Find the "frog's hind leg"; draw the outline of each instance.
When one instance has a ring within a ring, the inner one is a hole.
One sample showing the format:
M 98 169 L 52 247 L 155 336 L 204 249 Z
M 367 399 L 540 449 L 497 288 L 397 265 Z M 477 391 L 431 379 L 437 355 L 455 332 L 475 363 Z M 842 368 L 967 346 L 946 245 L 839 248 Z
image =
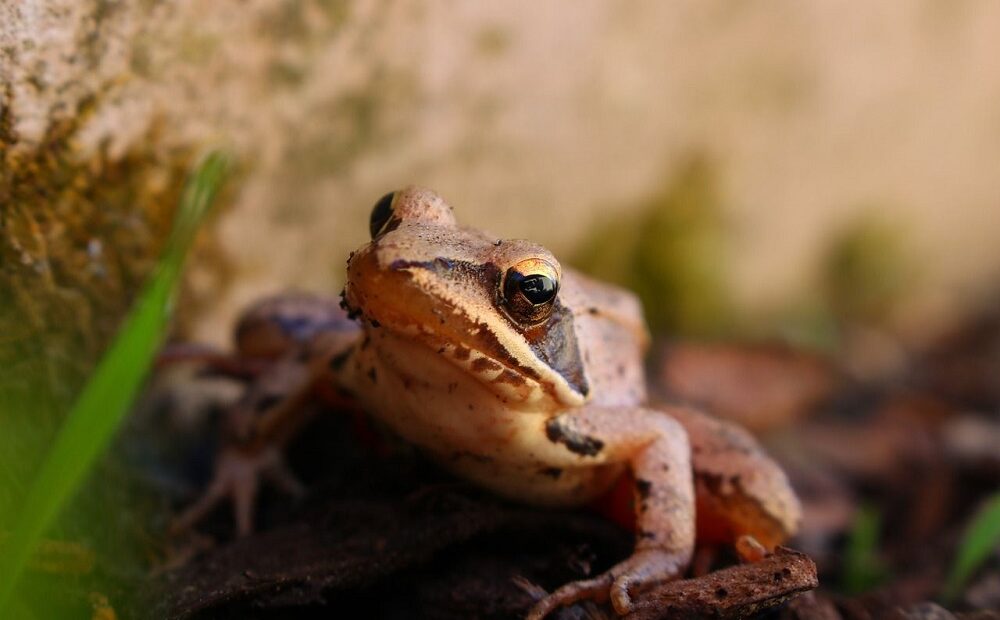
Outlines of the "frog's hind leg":
M 692 446 L 692 465 L 695 483 L 698 543 L 731 545 L 743 561 L 755 561 L 792 536 L 797 530 L 801 514 L 801 507 L 783 471 L 763 450 L 750 433 L 736 425 L 716 419 L 691 408 L 671 407 L 664 410 L 685 427 Z
M 578 464 L 592 460 L 596 464 L 628 461 L 635 477 L 635 498 L 637 518 L 637 540 L 633 555 L 595 578 L 565 585 L 537 603 L 528 616 L 529 620 L 539 620 L 556 608 L 582 599 L 609 600 L 620 615 L 631 610 L 631 593 L 655 583 L 676 578 L 686 569 L 691 559 L 695 541 L 694 518 L 694 497 L 688 440 L 683 427 L 666 415 L 652 410 L 589 407 L 551 419 L 546 428 L 548 438 L 572 453 Z

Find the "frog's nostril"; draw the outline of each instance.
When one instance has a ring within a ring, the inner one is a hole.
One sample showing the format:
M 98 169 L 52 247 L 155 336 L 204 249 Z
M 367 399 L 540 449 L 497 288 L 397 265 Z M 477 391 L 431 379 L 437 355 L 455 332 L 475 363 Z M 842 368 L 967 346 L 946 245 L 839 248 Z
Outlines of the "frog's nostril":
M 370 218 L 370 231 L 372 239 L 375 239 L 383 229 L 391 218 L 393 211 L 392 205 L 396 192 L 391 192 L 386 194 L 377 201 L 372 210 Z

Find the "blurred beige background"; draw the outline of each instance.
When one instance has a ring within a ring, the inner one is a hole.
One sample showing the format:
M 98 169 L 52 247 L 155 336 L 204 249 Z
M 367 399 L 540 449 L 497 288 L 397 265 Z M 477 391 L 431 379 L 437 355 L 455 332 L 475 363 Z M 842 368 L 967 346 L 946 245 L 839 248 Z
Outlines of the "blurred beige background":
M 1000 4 L 989 0 L 845 2 L 823 0 L 628 2 L 606 0 L 492 3 L 482 2 L 283 0 L 219 1 L 0 0 L 0 76 L 15 138 L 3 148 L 36 150 L 52 120 L 75 114 L 81 101 L 95 102 L 74 138 L 83 159 L 98 148 L 116 158 L 150 142 L 169 155 L 223 144 L 244 163 L 238 189 L 224 214 L 214 223 L 219 252 L 203 252 L 190 289 L 212 308 L 197 328 L 201 339 L 223 341 L 236 309 L 262 293 L 290 286 L 338 292 L 347 251 L 366 241 L 369 206 L 384 192 L 410 182 L 433 187 L 453 203 L 463 221 L 511 237 L 530 237 L 561 253 L 573 252 L 600 217 L 631 210 L 670 181 L 681 163 L 696 155 L 711 162 L 719 183 L 727 251 L 726 277 L 738 306 L 752 312 L 778 305 L 812 287 L 829 235 L 871 211 L 899 230 L 920 271 L 909 308 L 922 317 L 944 315 L 994 290 L 1000 280 Z M 208 263 L 222 255 L 227 269 Z

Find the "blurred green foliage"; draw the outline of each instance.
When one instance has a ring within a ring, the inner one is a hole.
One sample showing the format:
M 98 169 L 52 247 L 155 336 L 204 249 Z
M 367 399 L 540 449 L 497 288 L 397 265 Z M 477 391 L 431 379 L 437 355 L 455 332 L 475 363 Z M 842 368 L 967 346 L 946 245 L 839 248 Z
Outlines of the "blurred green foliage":
M 967 526 L 953 566 L 946 583 L 942 597 L 949 602 L 957 597 L 968 580 L 990 555 L 1000 551 L 1000 492 L 987 499 L 980 510 L 974 515 Z
M 853 526 L 848 534 L 847 546 L 844 553 L 841 587 L 847 594 L 858 594 L 874 588 L 886 579 L 885 565 L 878 556 L 878 550 L 881 527 L 881 517 L 878 511 L 871 506 L 862 506 L 856 514 Z
M 914 281 L 913 263 L 907 255 L 899 223 L 890 223 L 880 218 L 874 210 L 843 229 L 833 237 L 822 266 L 821 284 L 827 305 L 837 316 L 848 321 L 879 322 L 885 319 L 896 307 Z
M 837 350 L 846 323 L 883 324 L 889 320 L 915 282 L 916 271 L 899 224 L 884 221 L 875 208 L 831 235 L 820 255 L 816 280 L 801 293 L 775 308 L 755 315 L 738 312 L 728 291 L 729 261 L 735 259 L 728 250 L 727 223 L 716 168 L 708 158 L 695 155 L 682 164 L 664 187 L 637 206 L 598 223 L 584 239 L 569 261 L 592 276 L 622 285 L 640 295 L 652 331 L 682 337 L 747 337 L 757 339 L 776 339 L 827 352 Z
M 647 199 L 634 214 L 614 217 L 601 223 L 587 236 L 570 262 L 597 278 L 617 283 L 636 292 L 642 300 L 649 325 L 656 332 L 702 336 L 718 335 L 728 330 L 733 318 L 731 304 L 727 291 L 725 223 L 715 170 L 710 161 L 702 157 L 693 157 L 683 165 L 664 188 Z

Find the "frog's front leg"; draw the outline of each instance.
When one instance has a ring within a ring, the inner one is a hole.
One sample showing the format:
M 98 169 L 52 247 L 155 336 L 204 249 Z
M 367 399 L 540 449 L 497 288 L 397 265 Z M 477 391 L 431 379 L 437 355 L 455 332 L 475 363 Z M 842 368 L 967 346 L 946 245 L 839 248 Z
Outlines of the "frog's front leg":
M 620 615 L 631 610 L 631 593 L 650 584 L 678 577 L 690 563 L 695 543 L 695 505 L 689 443 L 685 429 L 669 416 L 653 410 L 588 407 L 578 411 L 557 416 L 547 423 L 546 433 L 550 441 L 560 444 L 585 462 L 590 459 L 596 464 L 627 461 L 634 475 L 637 535 L 635 549 L 632 556 L 597 577 L 565 585 L 537 603 L 528 614 L 529 620 L 539 620 L 556 608 L 582 599 L 609 600 Z

